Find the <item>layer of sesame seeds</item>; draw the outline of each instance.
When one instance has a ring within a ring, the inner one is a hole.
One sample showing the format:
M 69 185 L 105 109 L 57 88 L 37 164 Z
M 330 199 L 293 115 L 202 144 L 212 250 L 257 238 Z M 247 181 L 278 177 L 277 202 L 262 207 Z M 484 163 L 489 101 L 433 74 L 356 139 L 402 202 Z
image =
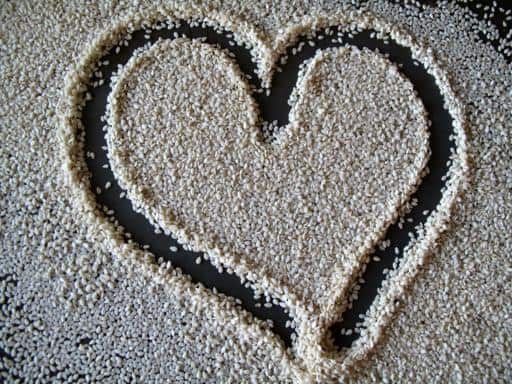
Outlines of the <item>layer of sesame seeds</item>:
M 1 346 L 5 354 L 0 366 L 5 379 L 80 381 L 158 381 L 195 382 L 244 381 L 267 382 L 333 378 L 345 373 L 345 381 L 505 381 L 511 374 L 508 359 L 511 349 L 509 252 L 511 178 L 510 171 L 510 66 L 492 46 L 479 43 L 474 36 L 481 30 L 488 38 L 497 39 L 492 26 L 476 22 L 456 5 L 444 4 L 438 8 L 419 7 L 413 3 L 404 8 L 377 0 L 365 5 L 398 25 L 403 25 L 436 50 L 467 113 L 468 144 L 455 147 L 469 155 L 472 167 L 465 194 L 456 198 L 450 225 L 408 294 L 400 294 L 402 304 L 397 311 L 385 293 L 363 321 L 376 322 L 372 356 L 367 354 L 367 348 L 352 349 L 356 360 L 362 360 L 349 374 L 324 367 L 317 371 L 309 364 L 310 377 L 291 357 L 267 327 L 236 307 L 230 299 L 193 285 L 171 265 L 151 263 L 151 254 L 123 242 L 103 213 L 88 209 L 76 188 L 70 188 L 60 162 L 62 145 L 58 131 L 57 103 L 72 96 L 60 93 L 65 86 L 64 77 L 83 54 L 84 42 L 89 42 L 110 23 L 113 12 L 124 16 L 140 9 L 140 5 L 122 1 L 86 7 L 75 2 L 65 9 L 56 3 L 7 3 L 2 9 L 2 19 L 12 20 L 2 26 L 2 84 L 7 85 L 0 113 L 3 125 L 1 154 L 2 236 L 1 274 L 2 288 Z M 289 2 L 258 2 L 250 5 L 250 9 L 220 9 L 235 26 L 239 21 L 236 14 L 241 13 L 270 42 L 293 25 L 301 24 L 304 14 L 332 13 L 335 6 Z M 416 274 L 417 262 L 431 247 L 429 229 L 436 226 L 431 221 L 418 241 L 411 244 L 402 264 L 388 280 L 388 293 Z M 384 317 L 391 321 L 383 339 L 381 322 Z M 510 44 L 503 38 L 499 45 L 505 54 Z M 455 171 L 459 166 L 460 153 L 454 156 Z M 438 224 L 444 227 L 448 220 L 445 216 Z M 73 168 L 84 163 L 76 160 Z M 212 1 L 211 8 L 221 7 Z
M 207 250 L 211 261 L 226 265 L 257 283 L 269 278 L 271 286 L 260 286 L 291 306 L 320 309 L 325 296 L 331 298 L 330 280 L 343 280 L 348 266 L 364 256 L 365 242 L 373 240 L 395 212 L 397 203 L 415 187 L 428 155 L 428 137 L 425 113 L 411 86 L 387 63 L 368 52 L 343 49 L 324 52 L 315 58 L 300 85 L 290 128 L 280 133 L 273 146 L 266 146 L 257 138 L 256 113 L 246 87 L 231 64 L 214 50 L 199 42 L 177 40 L 159 42 L 148 51 L 134 56 L 121 73 L 111 94 L 108 138 L 109 154 L 114 173 L 136 207 L 161 228 L 176 235 L 183 242 L 193 243 L 193 249 Z M 369 121 L 379 135 L 365 135 Z M 364 109 L 352 110 L 356 102 L 364 104 Z M 344 73 L 345 77 L 330 75 Z

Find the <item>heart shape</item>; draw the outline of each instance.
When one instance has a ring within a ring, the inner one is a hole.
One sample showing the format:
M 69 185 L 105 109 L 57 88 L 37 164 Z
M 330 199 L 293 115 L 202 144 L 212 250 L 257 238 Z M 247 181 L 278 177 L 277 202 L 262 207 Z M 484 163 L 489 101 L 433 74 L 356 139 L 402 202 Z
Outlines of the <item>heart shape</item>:
M 320 382 L 325 382 L 326 377 L 338 380 L 341 374 L 356 361 L 360 360 L 376 345 L 384 328 L 391 318 L 399 298 L 404 294 L 406 288 L 416 276 L 427 256 L 434 249 L 438 235 L 446 229 L 452 206 L 464 186 L 465 178 L 468 173 L 468 159 L 466 151 L 465 124 L 463 105 L 451 88 L 448 76 L 436 61 L 432 49 L 418 42 L 408 33 L 396 25 L 364 12 L 342 12 L 322 16 L 308 17 L 273 34 L 267 35 L 243 20 L 234 20 L 210 9 L 197 8 L 190 12 L 159 6 L 151 11 L 130 15 L 124 19 L 117 21 L 92 42 L 74 69 L 68 74 L 62 100 L 59 102 L 60 126 L 59 136 L 63 150 L 63 166 L 65 170 L 66 181 L 74 193 L 74 202 L 78 210 L 85 211 L 88 215 L 84 215 L 95 234 L 99 233 L 112 251 L 130 262 L 141 262 L 146 267 L 148 254 L 141 255 L 136 246 L 125 242 L 118 232 L 118 224 L 113 224 L 97 210 L 98 201 L 91 189 L 90 173 L 84 157 L 84 139 L 86 132 L 90 134 L 87 121 L 82 119 L 82 111 L 86 98 L 85 92 L 90 84 L 96 65 L 113 45 L 117 44 L 121 37 L 154 22 L 164 20 L 204 20 L 215 27 L 227 28 L 235 34 L 237 41 L 252 47 L 251 53 L 257 65 L 256 72 L 264 85 L 269 86 L 273 68 L 279 55 L 285 53 L 286 47 L 297 39 L 300 34 L 320 28 L 335 26 L 349 34 L 355 30 L 374 30 L 379 38 L 391 38 L 402 47 L 410 49 L 410 57 L 419 61 L 435 82 L 443 99 L 444 106 L 452 119 L 455 144 L 456 148 L 450 157 L 450 166 L 448 172 L 444 177 L 448 178 L 438 206 L 427 218 L 421 230 L 420 237 L 404 250 L 404 257 L 395 273 L 387 277 L 377 298 L 374 302 L 368 314 L 372 325 L 365 329 L 355 344 L 345 353 L 339 355 L 324 349 L 324 333 L 333 321 L 337 320 L 344 309 L 342 299 L 346 296 L 347 280 L 346 276 L 353 275 L 359 267 L 357 260 L 364 261 L 368 249 L 363 245 L 346 259 L 347 263 L 332 271 L 332 284 L 323 295 L 320 289 L 315 290 L 326 304 L 319 309 L 322 313 L 314 313 L 315 305 L 309 297 L 303 297 L 302 301 L 291 292 L 287 295 L 280 296 L 290 310 L 296 322 L 297 339 L 293 342 L 293 352 L 300 366 L 305 369 Z M 172 201 L 168 206 L 158 206 L 145 203 L 155 196 L 163 197 L 147 186 L 155 185 L 172 177 L 166 164 L 162 164 L 159 157 L 166 153 L 171 136 L 161 133 L 159 142 L 156 135 L 149 135 L 149 141 L 142 140 L 142 146 L 138 148 L 127 140 L 124 134 L 136 140 L 139 136 L 111 123 L 124 115 L 116 114 L 129 95 L 137 96 L 137 89 L 130 91 L 128 86 L 124 95 L 120 89 L 129 84 L 128 80 L 136 80 L 128 75 L 139 67 L 138 58 L 149 61 L 145 68 L 155 75 L 159 73 L 152 66 L 166 57 L 151 57 L 149 49 L 146 55 L 142 54 L 132 58 L 120 75 L 119 80 L 110 97 L 111 114 L 110 119 L 111 126 L 107 135 L 109 142 L 111 162 L 118 180 L 122 186 L 129 189 L 129 195 L 136 207 L 145 214 L 147 218 L 157 225 L 163 226 L 167 231 L 171 231 L 183 241 L 209 253 L 214 263 L 218 265 L 222 263 L 233 266 L 227 270 L 233 269 L 241 276 L 246 276 L 256 281 L 258 287 L 271 293 L 276 292 L 289 291 L 284 287 L 279 285 L 279 281 L 272 276 L 266 276 L 261 273 L 262 267 L 258 269 L 248 264 L 256 256 L 260 256 L 260 263 L 268 259 L 267 255 L 234 255 L 229 253 L 229 248 L 226 244 L 222 249 L 214 242 L 208 242 L 206 237 L 195 233 L 178 221 L 179 217 L 173 214 L 172 205 L 176 200 Z M 213 128 L 231 127 L 225 123 L 230 121 L 228 117 L 234 117 L 236 121 L 240 117 L 249 116 L 251 121 L 244 120 L 234 127 L 234 133 L 240 136 L 240 131 L 245 132 L 244 141 L 250 144 L 256 153 L 269 153 L 269 157 L 281 152 L 280 150 L 311 139 L 312 133 L 320 135 L 323 130 L 310 124 L 314 119 L 311 114 L 315 107 L 314 103 L 317 98 L 301 91 L 310 88 L 315 90 L 315 82 L 307 80 L 320 76 L 324 55 L 320 54 L 311 62 L 304 74 L 295 93 L 295 107 L 290 116 L 291 123 L 280 133 L 281 142 L 275 147 L 263 144 L 254 125 L 256 121 L 255 112 L 256 108 L 248 95 L 249 91 L 237 67 L 218 51 L 214 51 L 210 56 L 211 61 L 203 61 L 205 69 L 217 68 L 219 73 L 211 72 L 213 84 L 219 86 L 217 90 L 212 91 L 204 73 L 200 71 L 197 78 L 188 77 L 188 82 L 196 85 L 202 82 L 207 85 L 201 92 L 209 93 L 214 97 L 204 99 L 205 105 L 197 104 L 190 106 L 186 103 L 180 106 L 183 110 L 177 109 L 178 116 L 187 114 L 196 109 L 200 111 L 212 109 L 210 102 L 214 102 L 213 112 L 219 115 L 224 115 L 221 126 Z M 360 76 L 351 76 L 357 86 L 362 86 L 364 90 L 369 91 L 372 79 L 386 85 L 390 83 L 392 87 L 380 92 L 380 100 L 396 100 L 407 99 L 404 95 L 410 96 L 405 107 L 411 111 L 413 117 L 423 112 L 420 101 L 407 89 L 410 85 L 398 76 L 390 76 L 396 80 L 383 83 L 385 68 L 393 70 L 387 60 L 381 57 L 380 76 L 375 71 L 374 66 L 358 72 Z M 133 113 L 133 107 L 149 108 L 154 105 L 161 114 L 170 96 L 162 92 L 161 85 L 166 85 L 164 81 L 153 81 L 155 88 L 146 88 L 144 82 L 134 83 L 133 86 L 144 87 L 143 92 L 133 99 L 139 103 L 131 105 L 130 113 Z M 141 169 L 124 167 L 133 163 L 133 159 L 139 159 L 141 167 L 152 169 L 161 169 L 159 178 L 145 178 Z M 316 84 L 322 96 L 322 90 L 332 88 L 339 83 L 339 79 L 328 77 L 333 73 L 332 68 L 326 71 L 326 78 L 335 82 L 324 81 Z M 247 108 L 239 108 L 240 116 L 233 116 L 233 112 L 225 109 L 226 100 L 232 99 L 240 103 L 248 103 Z M 172 80 L 169 89 L 174 92 L 173 97 L 178 101 L 180 92 L 190 92 L 190 87 L 182 87 L 177 94 L 173 84 L 181 84 L 171 77 L 166 80 Z M 191 291 L 199 287 L 188 283 L 179 272 L 177 275 L 181 279 L 168 284 L 180 286 L 187 286 Z M 164 148 L 159 155 L 156 150 L 150 151 L 146 148 L 147 143 L 156 143 Z M 226 85 L 236 91 L 221 100 L 215 95 L 222 95 Z M 150 264 L 150 268 L 142 268 L 141 273 L 147 273 L 150 278 L 155 277 L 155 268 Z M 203 289 L 204 306 L 208 306 L 208 298 L 216 298 Z M 397 94 L 395 84 L 405 85 L 406 92 Z M 295 125 L 301 122 L 300 117 L 305 126 L 313 129 L 306 131 Z M 326 120 L 339 110 L 324 111 Z M 358 92 L 353 82 L 351 92 L 357 96 L 365 93 Z M 137 176 L 148 181 L 148 185 L 138 184 Z M 377 229 L 372 240 L 368 235 L 368 246 L 377 238 Z M 320 127 L 324 122 L 320 115 L 315 118 Z M 368 112 L 369 104 L 362 104 L 361 110 Z M 398 112 L 399 121 L 410 120 Z M 173 140 L 183 141 L 185 136 L 176 135 Z M 393 201 L 388 201 L 388 212 L 392 212 Z M 380 218 L 383 229 L 387 226 L 384 219 Z M 225 158 L 238 159 L 235 155 L 229 154 Z M 149 130 L 141 130 L 141 135 L 148 135 Z M 199 125 L 206 134 L 210 131 L 203 126 Z M 300 108 L 310 107 L 307 114 Z M 378 126 L 379 134 L 386 126 Z M 196 153 L 196 157 L 204 162 L 204 158 Z M 344 79 L 352 72 L 343 72 Z M 368 132 L 369 127 L 363 127 L 363 132 Z M 189 52 L 190 58 L 194 59 L 193 52 Z M 231 131 L 224 135 L 228 140 Z M 126 148 L 122 148 L 122 143 L 129 144 Z M 192 148 L 191 153 L 197 152 L 197 148 Z M 214 315 L 222 316 L 223 310 Z M 199 45 L 198 49 L 209 49 Z M 306 105 L 304 101 L 310 101 L 311 105 Z M 404 146 L 400 146 L 401 150 L 407 151 Z M 146 100 L 141 100 L 146 92 Z M 144 117 L 139 114 L 134 114 L 139 118 Z M 370 156 L 378 156 L 378 151 Z M 394 170 L 405 171 L 399 167 Z M 373 66 L 378 61 L 372 60 Z M 343 127 L 348 127 L 345 120 Z M 117 137 L 123 142 L 116 142 Z M 226 142 L 233 145 L 233 140 Z M 342 179 L 340 188 L 344 187 Z M 148 155 L 147 160 L 142 154 Z M 115 92 L 118 97 L 112 97 Z M 209 143 L 219 143 L 214 140 Z M 154 76 L 152 80 L 159 80 Z M 349 140 L 346 146 L 351 145 Z M 137 153 L 138 149 L 144 152 Z M 383 111 L 378 110 L 377 115 Z M 172 124 L 167 127 L 172 128 Z M 379 96 L 378 92 L 374 95 Z
M 249 88 L 237 66 L 221 51 L 194 40 L 178 39 L 161 41 L 132 57 L 120 74 L 109 97 L 109 126 L 107 138 L 111 168 L 135 207 L 156 225 L 198 250 L 205 251 L 216 266 L 223 266 L 254 283 L 257 289 L 282 300 L 295 317 L 312 318 L 331 311 L 374 245 L 397 214 L 399 207 L 415 189 L 429 155 L 426 113 L 412 86 L 387 59 L 373 52 L 349 48 L 321 51 L 303 70 L 291 100 L 290 123 L 279 132 L 272 143 L 264 143 L 257 128 L 258 113 Z

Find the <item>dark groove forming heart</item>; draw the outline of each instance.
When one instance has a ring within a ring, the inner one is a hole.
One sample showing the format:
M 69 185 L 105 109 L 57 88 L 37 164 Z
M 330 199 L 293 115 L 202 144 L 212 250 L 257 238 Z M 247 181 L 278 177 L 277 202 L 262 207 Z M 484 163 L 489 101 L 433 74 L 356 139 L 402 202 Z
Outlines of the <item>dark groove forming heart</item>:
M 306 41 L 305 36 L 287 50 L 288 59 L 281 72 L 275 72 L 270 95 L 254 92 L 252 96 L 259 105 L 262 121 L 277 121 L 279 126 L 287 125 L 290 108 L 287 102 L 297 80 L 299 64 L 315 55 L 317 50 L 349 44 L 361 48 L 377 49 L 388 56 L 392 62 L 401 64 L 400 71 L 410 80 L 422 101 L 431 121 L 430 143 L 431 156 L 427 165 L 430 170 L 413 196 L 419 202 L 408 214 L 403 226 L 391 225 L 387 230 L 385 239 L 390 241 L 390 246 L 384 250 L 376 249 L 362 276 L 365 282 L 360 288 L 358 298 L 344 314 L 342 319 L 331 328 L 337 347 L 349 347 L 358 336 L 356 332 L 340 334 L 339 329 L 353 329 L 360 320 L 359 315 L 365 313 L 377 295 L 377 291 L 385 277 L 383 271 L 391 267 L 409 241 L 408 233 L 414 230 L 415 226 L 426 221 L 425 211 L 433 211 L 441 199 L 444 182 L 443 176 L 447 174 L 451 144 L 449 137 L 453 132 L 451 116 L 443 105 L 443 98 L 432 77 L 422 66 L 414 63 L 409 49 L 402 47 L 391 41 L 386 43 L 373 37 L 371 29 L 350 36 L 346 34 L 337 42 L 327 39 L 315 39 L 315 47 L 303 43 L 302 49 L 293 56 L 292 52 L 301 42 Z M 134 211 L 129 201 L 119 197 L 122 190 L 116 182 L 111 170 L 103 167 L 108 161 L 101 117 L 104 116 L 110 81 L 106 81 L 103 85 L 88 90 L 94 97 L 87 102 L 83 110 L 82 121 L 85 131 L 85 152 L 95 152 L 95 158 L 86 158 L 88 168 L 91 172 L 91 186 L 93 190 L 104 186 L 107 181 L 112 181 L 112 187 L 95 197 L 98 203 L 115 211 L 116 219 L 140 246 L 148 245 L 155 256 L 171 262 L 194 280 L 209 288 L 215 287 L 221 293 L 240 299 L 242 307 L 261 319 L 271 319 L 274 324 L 273 329 L 289 347 L 291 343 L 291 330 L 284 325 L 290 318 L 281 306 L 257 307 L 252 290 L 242 285 L 237 276 L 219 272 L 208 261 L 196 265 L 195 260 L 199 254 L 181 249 L 174 239 L 163 234 L 156 234 L 153 227 L 144 216 Z M 209 27 L 192 27 L 182 21 L 179 28 L 152 31 L 149 40 L 154 43 L 158 38 L 173 39 L 175 32 L 191 38 L 205 37 L 208 44 L 216 44 L 234 54 L 242 72 L 250 76 L 248 82 L 260 89 L 260 81 L 255 72 L 255 66 L 247 49 L 230 43 L 229 32 L 220 33 Z M 101 61 L 108 60 L 109 64 L 100 68 L 103 78 L 109 80 L 118 64 L 125 64 L 134 50 L 149 42 L 144 36 L 147 32 L 141 30 L 133 33 L 128 46 L 124 47 L 116 54 L 113 48 Z M 178 252 L 169 253 L 170 246 L 178 247 Z M 325 36 L 325 29 L 317 33 Z M 400 250 L 397 255 L 395 248 Z

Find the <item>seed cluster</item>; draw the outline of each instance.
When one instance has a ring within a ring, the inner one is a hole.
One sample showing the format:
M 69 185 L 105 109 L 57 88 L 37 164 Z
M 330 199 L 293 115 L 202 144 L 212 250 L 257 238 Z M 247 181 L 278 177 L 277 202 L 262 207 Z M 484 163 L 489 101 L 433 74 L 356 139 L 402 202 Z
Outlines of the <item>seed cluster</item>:
M 376 241 L 401 204 L 414 189 L 428 156 L 428 130 L 425 112 L 410 83 L 386 60 L 371 52 L 348 48 L 324 51 L 316 56 L 302 75 L 297 88 L 289 126 L 279 132 L 272 145 L 266 145 L 259 139 L 255 106 L 236 67 L 219 51 L 197 41 L 165 40 L 135 55 L 121 72 L 109 99 L 109 129 L 107 139 L 112 169 L 135 207 L 165 231 L 175 234 L 184 243 L 192 243 L 194 249 L 208 251 L 209 259 L 221 268 L 226 267 L 253 281 L 260 290 L 278 297 L 295 312 L 302 311 L 317 312 L 337 293 L 330 288 L 346 285 L 368 248 Z
M 479 34 L 498 41 L 501 53 L 509 53 L 510 39 L 498 39 L 495 29 L 449 1 L 433 9 L 410 2 L 404 7 L 381 0 L 363 2 L 367 9 L 389 21 L 385 30 L 399 37 L 407 37 L 393 26 L 403 25 L 419 40 L 434 48 L 438 59 L 432 62 L 430 50 L 415 49 L 416 57 L 436 75 L 455 123 L 456 147 L 443 200 L 405 252 L 403 262 L 391 271 L 377 301 L 366 315 L 368 330 L 341 360 L 314 349 L 317 340 L 304 338 L 301 328 L 294 354 L 286 350 L 266 325 L 238 308 L 233 300 L 194 284 L 168 263 L 154 264 L 151 254 L 123 241 L 122 231 L 106 213 L 96 209 L 93 193 L 87 189 L 88 173 L 81 148 L 80 107 L 87 98 L 85 85 L 105 46 L 98 44 L 107 29 L 107 43 L 120 41 L 128 28 L 155 17 L 155 7 L 145 2 L 122 0 L 92 4 L 32 1 L 6 2 L 0 10 L 0 82 L 2 89 L 0 145 L 0 346 L 5 353 L 0 362 L 0 375 L 6 382 L 25 381 L 274 382 L 327 382 L 331 380 L 351 382 L 500 382 L 512 377 L 509 360 L 512 348 L 510 255 L 511 249 L 512 180 L 510 150 L 511 69 L 501 54 L 475 38 Z M 382 118 L 378 130 L 357 114 L 344 117 L 360 125 L 360 131 L 333 131 L 340 116 L 333 106 L 375 113 L 376 104 L 366 105 L 357 88 L 386 97 L 373 100 L 391 111 L 414 111 L 403 132 L 412 148 L 424 149 L 425 129 L 421 107 L 410 86 L 385 59 L 376 54 L 349 48 L 319 53 L 300 76 L 291 126 L 276 134 L 276 144 L 262 144 L 256 132 L 256 110 L 236 67 L 221 53 L 194 41 L 180 40 L 144 50 L 121 72 L 115 87 L 127 86 L 127 94 L 112 100 L 110 118 L 121 118 L 109 128 L 109 134 L 130 132 L 130 119 L 154 119 L 145 131 L 130 138 L 147 141 L 138 146 L 130 142 L 122 148 L 117 140 L 110 141 L 110 148 L 130 151 L 130 158 L 112 157 L 119 179 L 162 191 L 173 175 L 154 180 L 137 169 L 119 167 L 147 150 L 148 162 L 140 166 L 180 170 L 174 177 L 198 196 L 185 171 L 215 168 L 219 164 L 199 164 L 201 158 L 216 159 L 216 153 L 207 151 L 206 142 L 164 116 L 132 116 L 136 108 L 113 108 L 161 93 L 197 92 L 186 87 L 211 78 L 200 94 L 212 96 L 204 101 L 204 110 L 212 112 L 218 124 L 208 126 L 222 136 L 208 136 L 212 147 L 231 144 L 216 161 L 240 164 L 242 159 L 252 159 L 256 165 L 271 166 L 293 154 L 292 162 L 321 165 L 332 146 L 320 136 L 307 137 L 307 128 L 356 144 L 375 144 L 394 149 L 394 129 Z M 242 2 L 239 8 L 212 0 L 176 5 L 158 13 L 167 19 L 212 18 L 234 31 L 238 43 L 251 41 L 261 77 L 269 79 L 274 58 L 300 32 L 331 20 L 341 25 L 347 18 L 366 28 L 371 18 L 350 16 L 337 2 L 277 1 Z M 398 188 L 382 170 L 386 169 L 417 177 L 421 157 L 398 146 L 400 156 L 411 159 L 406 168 L 396 169 L 394 157 L 375 149 L 361 153 L 360 164 L 375 161 L 374 169 L 363 170 L 378 191 L 377 179 L 394 191 Z M 167 205 L 175 220 L 207 237 L 223 228 L 210 226 L 219 215 L 191 214 L 201 207 Z M 249 257 L 246 267 L 261 274 L 265 266 L 248 265 L 271 255 L 245 252 L 260 249 L 244 239 L 243 222 L 216 237 Z M 227 179 L 225 172 L 207 178 L 195 173 L 210 202 L 220 201 L 211 190 L 220 182 L 238 183 L 245 178 Z M 295 172 L 306 172 L 304 182 L 294 186 L 312 196 L 321 192 L 322 175 L 296 166 Z M 175 113 L 197 122 L 197 132 L 208 133 L 200 114 L 188 97 Z M 313 301 L 321 302 L 321 293 L 312 277 L 294 284 Z M 145 90 L 143 80 L 151 70 L 169 86 Z M 156 199 L 177 204 L 158 192 L 138 200 L 130 187 L 128 191 L 140 208 Z M 304 256 L 304 271 L 292 263 L 294 275 L 311 269 L 322 282 L 323 272 L 307 262 L 318 252 Z M 194 76 L 183 65 L 164 71 L 184 58 L 203 65 Z M 234 210 L 240 209 L 235 193 L 222 214 L 236 224 Z M 180 153 L 186 147 L 192 153 L 160 163 L 154 152 L 161 150 L 160 156 Z M 183 142 L 151 138 L 151 129 L 157 137 L 170 130 Z M 381 199 L 368 205 L 379 214 L 367 220 L 382 220 Z M 341 85 L 353 73 L 363 73 L 360 84 Z M 285 260 L 271 267 L 286 281 Z M 345 235 L 334 235 L 319 246 L 324 250 Z M 159 48 L 166 52 L 166 60 L 150 61 Z M 160 102 L 140 108 L 170 108 L 174 105 Z M 217 253 L 218 264 L 230 265 L 224 252 Z M 172 162 L 196 160 L 192 169 Z M 286 246 L 288 237 L 274 243 L 276 250 Z M 353 103 L 332 97 L 340 94 L 353 97 Z M 281 281 L 261 288 L 269 291 L 283 285 Z M 503 12 L 509 21 L 509 12 L 494 6 L 488 12 Z M 162 217 L 153 216 L 156 224 L 167 229 Z M 133 171 L 134 180 L 122 174 L 124 168 Z M 450 81 L 443 75 L 440 66 L 450 71 Z M 458 193 L 467 176 L 465 194 Z M 275 232 L 286 225 L 273 222 Z M 379 155 L 391 163 L 376 163 Z M 282 202 L 275 193 L 269 202 Z M 255 206 L 265 213 L 267 203 Z M 113 13 L 120 16 L 111 27 Z M 390 212 L 398 212 L 396 199 Z M 408 130 L 415 123 L 419 132 Z M 180 204 L 195 204 L 183 198 Z M 281 175 L 276 167 L 271 176 Z

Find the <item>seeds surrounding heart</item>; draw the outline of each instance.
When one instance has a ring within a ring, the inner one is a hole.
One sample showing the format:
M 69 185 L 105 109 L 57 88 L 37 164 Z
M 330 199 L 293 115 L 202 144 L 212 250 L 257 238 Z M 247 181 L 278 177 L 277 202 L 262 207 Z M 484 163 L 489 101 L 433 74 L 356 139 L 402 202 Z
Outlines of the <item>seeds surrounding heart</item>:
M 121 72 L 109 99 L 109 128 L 107 139 L 113 172 L 136 208 L 158 226 L 199 250 L 206 251 L 214 264 L 226 267 L 255 282 L 258 288 L 282 300 L 294 314 L 311 317 L 332 309 L 334 302 L 348 285 L 369 252 L 397 213 L 399 207 L 414 190 L 428 157 L 428 126 L 425 112 L 411 85 L 386 58 L 369 51 L 347 48 L 323 51 L 312 60 L 303 72 L 294 92 L 290 124 L 279 132 L 272 144 L 264 144 L 259 136 L 257 107 L 239 70 L 222 52 L 198 41 L 179 40 L 160 42 L 133 57 Z

